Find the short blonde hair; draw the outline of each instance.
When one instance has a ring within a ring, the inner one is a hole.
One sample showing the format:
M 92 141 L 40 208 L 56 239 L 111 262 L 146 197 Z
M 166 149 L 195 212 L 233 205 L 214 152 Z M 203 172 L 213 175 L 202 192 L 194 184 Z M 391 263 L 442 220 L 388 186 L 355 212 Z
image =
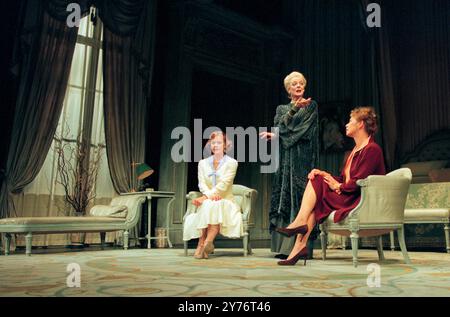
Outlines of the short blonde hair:
M 218 130 L 211 133 L 208 141 L 207 142 L 207 147 L 208 145 L 211 150 L 211 144 L 212 140 L 219 136 L 222 136 L 224 145 L 224 152 L 226 153 L 231 147 L 232 143 L 225 133 L 219 130 Z
M 373 107 L 369 107 L 367 106 L 365 107 L 359 107 L 352 110 L 350 116 L 354 118 L 358 121 L 363 121 L 364 123 L 365 130 L 369 135 L 373 135 L 377 132 L 378 128 L 377 121 L 377 116 Z
M 295 71 L 294 71 L 285 77 L 284 81 L 284 85 L 287 92 L 289 93 L 289 87 L 291 83 L 294 78 L 300 77 L 303 82 L 304 82 L 306 88 L 306 86 L 307 82 L 305 77 L 302 73 Z

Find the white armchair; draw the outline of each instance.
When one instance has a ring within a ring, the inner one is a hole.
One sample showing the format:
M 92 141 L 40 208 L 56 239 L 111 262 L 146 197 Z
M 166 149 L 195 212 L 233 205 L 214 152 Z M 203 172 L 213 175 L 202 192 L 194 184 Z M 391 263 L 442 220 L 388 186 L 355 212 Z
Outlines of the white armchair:
M 404 212 L 407 195 L 412 176 L 412 174 L 409 168 L 401 168 L 390 173 L 384 176 L 380 175 L 372 175 L 364 179 L 356 181 L 361 188 L 361 198 L 360 202 L 341 223 L 333 223 L 334 212 L 320 225 L 321 233 L 322 256 L 324 261 L 326 257 L 327 237 L 328 232 L 335 234 L 346 236 L 350 236 L 352 249 L 353 261 L 353 265 L 357 267 L 358 238 L 363 237 L 378 236 L 378 241 L 377 246 L 379 259 L 384 260 L 382 241 L 382 235 L 397 230 L 399 242 L 405 263 L 410 263 L 405 243 L 403 226 L 404 220 Z
M 243 248 L 244 256 L 251 254 L 250 239 L 250 232 L 251 225 L 249 221 L 251 213 L 255 210 L 256 203 L 257 191 L 253 189 L 249 188 L 245 186 L 234 184 L 236 185 L 232 185 L 232 191 L 235 201 L 241 208 L 243 223 L 243 236 L 241 237 L 243 240 Z M 197 211 L 197 207 L 192 204 L 192 200 L 202 196 L 201 192 L 191 191 L 186 195 L 187 203 L 187 209 L 183 219 L 188 215 Z M 184 253 L 187 257 L 188 247 L 188 241 L 184 241 Z

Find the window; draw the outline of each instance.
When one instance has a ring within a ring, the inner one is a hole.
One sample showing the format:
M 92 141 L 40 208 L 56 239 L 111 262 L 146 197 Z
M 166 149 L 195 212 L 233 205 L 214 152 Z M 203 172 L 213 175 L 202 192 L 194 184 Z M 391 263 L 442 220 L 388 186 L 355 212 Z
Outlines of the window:
M 64 196 L 64 190 L 57 182 L 57 156 L 55 150 L 55 142 L 65 142 L 74 147 L 77 145 L 79 134 L 83 133 L 83 139 L 90 140 L 90 149 L 102 149 L 102 157 L 97 180 L 95 185 L 96 198 L 106 198 L 113 197 L 115 193 L 110 176 L 107 159 L 105 143 L 103 105 L 102 41 L 103 26 L 101 20 L 97 17 L 94 23 L 89 15 L 81 20 L 68 83 L 62 112 L 52 145 L 41 170 L 35 180 L 25 188 L 24 194 L 51 195 L 50 205 L 55 195 Z M 49 206 L 49 213 L 52 214 L 51 210 L 53 206 Z

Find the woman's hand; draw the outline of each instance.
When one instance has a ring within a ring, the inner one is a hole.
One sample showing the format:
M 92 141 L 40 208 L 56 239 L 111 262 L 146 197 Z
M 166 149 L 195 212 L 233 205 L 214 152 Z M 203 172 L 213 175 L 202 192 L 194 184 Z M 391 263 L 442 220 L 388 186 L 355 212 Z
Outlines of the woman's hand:
M 307 175 L 309 176 L 307 176 L 309 180 L 313 180 L 314 179 L 316 175 L 325 176 L 323 177 L 328 176 L 332 176 L 329 173 L 322 171 L 318 169 L 314 169 Z
M 275 133 L 267 132 L 262 132 L 258 135 L 262 138 L 260 139 L 265 139 L 270 140 L 276 137 Z
M 210 199 L 214 201 L 218 201 L 222 199 L 222 197 L 218 195 L 215 195 L 210 198 Z
M 305 107 L 309 105 L 311 102 L 311 98 L 306 99 L 302 98 L 300 98 L 295 102 L 295 106 L 297 106 L 299 108 Z
M 192 201 L 192 205 L 193 204 L 198 207 L 204 202 L 204 200 L 208 199 L 207 198 L 206 196 L 202 196 L 202 197 L 197 198 Z
M 324 177 L 325 184 L 326 183 L 327 183 L 330 189 L 334 191 L 338 194 L 341 194 L 341 190 L 340 189 L 341 183 L 340 183 L 334 179 L 331 175 L 328 175 Z

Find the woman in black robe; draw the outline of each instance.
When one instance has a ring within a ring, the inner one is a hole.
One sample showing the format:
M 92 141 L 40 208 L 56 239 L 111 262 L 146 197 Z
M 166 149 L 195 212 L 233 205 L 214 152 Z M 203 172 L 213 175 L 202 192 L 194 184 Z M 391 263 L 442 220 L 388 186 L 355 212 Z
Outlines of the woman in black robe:
M 318 166 L 318 151 L 319 147 L 318 130 L 318 105 L 314 100 L 303 98 L 306 85 L 306 78 L 300 72 L 293 72 L 284 79 L 284 84 L 291 100 L 289 104 L 277 106 L 274 124 L 278 130 L 277 134 L 266 132 L 261 133 L 261 137 L 269 139 L 279 137 L 280 155 L 280 165 L 273 177 L 271 203 L 269 215 L 270 220 L 271 246 L 271 251 L 279 253 L 276 258 L 287 258 L 295 242 L 294 238 L 286 238 L 274 230 L 278 227 L 285 227 L 295 219 L 300 208 L 300 203 L 308 180 L 307 176 L 310 171 Z M 317 232 L 317 228 L 310 238 L 312 242 Z

